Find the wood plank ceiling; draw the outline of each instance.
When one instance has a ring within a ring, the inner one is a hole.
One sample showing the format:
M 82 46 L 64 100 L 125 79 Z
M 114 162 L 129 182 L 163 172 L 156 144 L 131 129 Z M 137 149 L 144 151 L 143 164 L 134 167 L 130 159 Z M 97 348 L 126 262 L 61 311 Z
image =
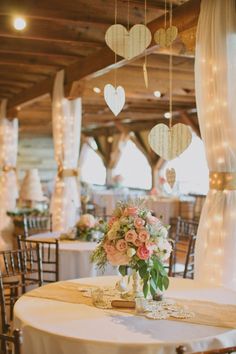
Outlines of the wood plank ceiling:
M 102 92 L 105 84 L 113 82 L 114 72 L 105 68 L 112 68 L 114 54 L 105 46 L 104 35 L 107 28 L 114 23 L 114 1 L 108 0 L 0 0 L 0 99 L 8 99 L 9 114 L 13 116 L 17 114 L 19 118 L 21 136 L 28 135 L 42 135 L 47 136 L 52 134 L 51 116 L 51 100 L 50 95 L 55 75 L 58 70 L 65 69 L 66 75 L 66 94 L 71 97 L 83 96 L 83 133 L 89 135 L 112 134 L 121 128 L 117 121 L 128 129 L 134 131 L 150 129 L 159 121 L 167 122 L 163 116 L 168 109 L 168 65 L 169 57 L 167 52 L 153 46 L 148 57 L 149 88 L 145 89 L 142 71 L 143 58 L 138 58 L 134 61 L 128 62 L 120 62 L 122 67 L 117 71 L 118 83 L 124 86 L 127 96 L 125 107 L 119 118 L 114 118 L 104 101 Z M 200 0 L 173 0 L 173 7 L 179 22 L 182 27 L 179 38 L 174 45 L 173 72 L 173 99 L 174 119 L 191 125 L 194 130 L 199 133 L 195 105 L 194 78 L 194 59 L 193 54 L 197 16 Z M 157 23 L 163 23 L 163 17 L 165 5 L 164 0 L 147 0 L 147 21 L 150 29 L 154 29 Z M 130 25 L 144 22 L 144 0 L 130 0 Z M 127 24 L 127 0 L 117 0 L 118 6 L 118 23 Z M 15 30 L 12 24 L 15 15 L 23 15 L 28 23 L 26 29 L 20 32 Z M 152 93 L 157 90 L 161 92 L 161 98 L 156 98 Z M 181 12 L 182 8 L 186 21 L 181 22 Z M 94 87 L 100 88 L 101 93 L 94 93 Z M 192 15 L 188 18 L 188 10 L 192 10 Z

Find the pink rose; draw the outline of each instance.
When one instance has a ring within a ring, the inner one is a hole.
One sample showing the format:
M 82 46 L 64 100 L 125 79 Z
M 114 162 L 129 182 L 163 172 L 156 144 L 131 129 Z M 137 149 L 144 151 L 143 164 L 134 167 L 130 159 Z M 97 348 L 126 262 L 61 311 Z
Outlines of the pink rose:
M 119 239 L 116 243 L 116 249 L 121 252 L 125 252 L 126 251 L 128 246 L 126 241 L 123 239 Z
M 138 235 L 138 239 L 142 242 L 144 243 L 149 240 L 150 236 L 150 234 L 145 230 L 141 230 Z
M 117 219 L 114 215 L 113 218 L 112 216 L 108 223 L 109 228 L 111 228 L 115 221 L 117 221 Z
M 140 246 L 144 244 L 137 238 L 134 242 L 133 242 L 135 246 L 139 247 Z
M 136 207 L 129 207 L 125 208 L 125 209 L 123 213 L 124 216 L 137 216 L 138 212 L 138 208 Z
M 81 216 L 79 221 L 77 225 L 80 227 L 91 228 L 95 226 L 96 222 L 96 221 L 93 215 L 89 214 L 85 214 Z
M 144 245 L 143 245 L 139 247 L 138 248 L 136 253 L 139 258 L 143 260 L 147 260 L 151 255 L 152 254 L 150 250 Z
M 137 233 L 133 230 L 129 230 L 125 235 L 125 239 L 127 242 L 131 242 L 134 243 L 134 242 L 137 238 Z
M 145 221 L 141 218 L 138 217 L 134 219 L 134 226 L 138 229 L 143 227 L 145 223 Z
M 152 225 L 160 224 L 161 227 L 161 223 L 159 219 L 151 215 L 147 217 L 147 222 Z
M 105 243 L 103 247 L 104 247 L 105 251 L 107 254 L 108 255 L 114 255 L 116 252 L 116 248 L 112 245 L 108 243 Z
M 124 265 L 128 265 L 130 259 L 125 253 L 117 252 L 113 254 L 107 254 L 107 258 L 110 264 L 114 266 Z

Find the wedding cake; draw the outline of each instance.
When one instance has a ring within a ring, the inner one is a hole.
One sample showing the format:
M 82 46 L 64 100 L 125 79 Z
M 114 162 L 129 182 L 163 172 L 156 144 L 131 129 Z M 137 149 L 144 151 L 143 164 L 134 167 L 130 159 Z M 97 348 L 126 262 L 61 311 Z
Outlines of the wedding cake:
M 24 178 L 21 185 L 20 195 L 20 199 L 23 201 L 30 201 L 41 202 L 45 201 L 45 198 L 42 191 L 42 188 L 39 175 L 37 169 L 30 169 L 32 170 L 27 170 Z

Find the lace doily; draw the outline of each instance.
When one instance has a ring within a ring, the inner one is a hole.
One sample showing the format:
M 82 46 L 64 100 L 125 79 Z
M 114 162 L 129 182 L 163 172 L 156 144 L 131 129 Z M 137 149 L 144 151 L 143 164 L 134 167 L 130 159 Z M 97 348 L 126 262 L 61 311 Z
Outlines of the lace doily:
M 178 302 L 172 299 L 167 299 L 160 301 L 146 300 L 142 315 L 149 319 L 162 320 L 170 318 L 183 319 L 193 318 L 196 315 L 185 306 L 178 304 Z M 97 308 L 108 309 L 114 309 L 110 303 L 114 300 L 127 300 L 130 298 L 129 293 L 122 293 L 116 289 L 111 287 L 105 287 L 101 288 L 95 287 L 89 288 L 79 288 L 78 290 L 83 293 L 83 297 L 88 297 L 93 299 L 93 303 Z

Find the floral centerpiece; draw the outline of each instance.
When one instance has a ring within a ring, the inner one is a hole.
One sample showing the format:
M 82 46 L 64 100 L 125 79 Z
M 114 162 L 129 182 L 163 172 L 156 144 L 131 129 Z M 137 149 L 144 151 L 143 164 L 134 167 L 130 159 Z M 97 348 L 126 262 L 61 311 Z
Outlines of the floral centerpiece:
M 101 222 L 97 221 L 93 215 L 89 214 L 85 214 L 80 217 L 80 218 L 76 225 L 76 238 L 85 241 L 91 241 L 96 240 L 98 235 L 102 236 L 103 228 L 103 222 Z
M 133 203 L 123 203 L 119 202 L 109 222 L 104 236 L 94 252 L 91 259 L 96 263 L 99 268 L 104 268 L 107 263 L 115 266 L 119 266 L 119 271 L 124 277 L 127 273 L 128 268 L 131 268 L 135 273 L 139 275 L 142 281 L 142 288 L 145 298 L 149 292 L 154 296 L 160 290 L 168 289 L 169 281 L 168 276 L 163 264 L 169 257 L 172 250 L 171 244 L 168 240 L 168 226 L 164 226 L 160 220 L 152 215 L 150 211 L 142 207 L 141 203 L 131 204 Z

